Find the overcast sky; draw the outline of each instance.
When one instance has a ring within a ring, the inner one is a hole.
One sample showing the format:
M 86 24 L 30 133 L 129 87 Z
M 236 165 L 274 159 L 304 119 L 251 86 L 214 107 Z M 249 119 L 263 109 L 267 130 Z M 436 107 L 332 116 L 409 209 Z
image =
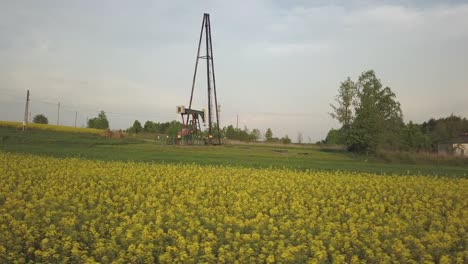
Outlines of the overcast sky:
M 355 80 L 361 72 L 373 69 L 384 85 L 392 88 L 402 105 L 405 121 L 422 122 L 432 117 L 438 118 L 453 114 L 468 117 L 468 3 L 461 1 L 209 1 L 32 1 L 1 0 L 0 5 L 0 120 L 23 120 L 26 89 L 31 90 L 31 114 L 44 113 L 53 124 L 57 119 L 57 102 L 61 101 L 60 124 L 73 125 L 76 110 L 80 127 L 100 109 L 106 111 L 112 128 L 128 128 L 136 118 L 143 123 L 147 120 L 162 122 L 180 118 L 175 112 L 175 106 L 188 104 L 200 28 L 204 12 L 210 13 L 212 28 L 218 100 L 221 105 L 221 125 L 235 124 L 239 114 L 239 127 L 259 128 L 263 132 L 270 126 L 277 137 L 286 134 L 295 139 L 299 131 L 314 142 L 323 139 L 330 128 L 340 126 L 328 114 L 340 83 L 348 76 Z M 195 91 L 194 108 L 206 108 L 206 89 L 202 78 L 206 73 L 201 70 Z

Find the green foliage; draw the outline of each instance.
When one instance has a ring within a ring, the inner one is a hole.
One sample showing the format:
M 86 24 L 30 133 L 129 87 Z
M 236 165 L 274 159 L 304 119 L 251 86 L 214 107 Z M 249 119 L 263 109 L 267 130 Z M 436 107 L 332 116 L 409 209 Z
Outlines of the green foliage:
M 406 125 L 403 123 L 401 105 L 396 99 L 395 93 L 388 87 L 384 87 L 373 71 L 371 70 L 362 73 L 359 77 L 357 83 L 348 78 L 341 83 L 336 100 L 336 105 L 331 105 L 333 112 L 329 114 L 341 123 L 341 128 L 337 130 L 330 130 L 325 141 L 328 144 L 345 144 L 349 150 L 357 152 L 376 153 L 377 150 L 394 151 L 404 150 L 409 151 L 435 151 L 439 143 L 456 141 L 459 136 L 468 132 L 468 120 L 454 115 L 436 120 L 431 119 L 420 126 L 411 122 Z
M 243 130 L 236 128 L 235 128 L 231 125 L 227 126 L 222 129 L 222 133 L 226 138 L 236 140 L 248 142 L 254 142 L 259 140 L 260 138 L 260 133 L 259 129 L 254 129 L 251 131 L 246 127 L 245 126 Z
M 339 93 L 336 99 L 338 106 L 331 105 L 334 111 L 331 116 L 338 120 L 342 125 L 339 135 L 334 130 L 330 136 L 330 142 L 341 142 L 344 140 L 349 150 L 359 152 L 374 152 L 378 149 L 390 149 L 394 150 L 400 148 L 400 136 L 403 125 L 401 107 L 394 94 L 389 87 L 383 87 L 380 81 L 375 75 L 374 71 L 370 70 L 362 73 L 355 84 L 349 77 L 340 86 Z
M 212 138 L 217 139 L 218 137 L 218 130 L 217 123 L 214 122 L 213 124 L 212 122 L 211 133 Z M 208 124 L 206 124 L 205 129 L 202 128 L 202 131 L 201 136 L 205 138 L 209 137 L 210 133 Z M 223 128 L 219 128 L 219 134 L 220 138 L 226 137 L 225 136 L 225 132 Z
M 154 122 L 147 120 L 149 121 L 146 121 L 143 127 L 143 131 L 149 133 L 154 133 L 158 132 L 157 129 L 157 124 Z
M 155 162 L 160 163 L 218 165 L 223 165 L 262 168 L 287 168 L 299 170 L 342 170 L 390 174 L 395 173 L 399 174 L 420 173 L 435 175 L 467 175 L 468 167 L 468 158 L 452 163 L 453 157 L 434 156 L 428 162 L 426 157 L 413 161 L 408 165 L 405 159 L 395 163 L 390 163 L 379 158 L 351 154 L 335 149 L 331 151 L 312 145 L 297 147 L 293 145 L 273 146 L 266 144 L 233 145 L 211 146 L 176 147 L 158 142 L 143 141 L 132 137 L 118 138 L 111 138 L 90 134 L 79 134 L 79 132 L 64 132 L 40 130 L 32 130 L 27 133 L 20 133 L 16 127 L 1 127 L 0 121 L 0 138 L 5 139 L 0 147 L 0 151 L 16 153 L 31 153 L 42 156 L 53 156 L 62 158 L 71 157 L 78 157 L 91 160 L 110 160 Z
M 269 142 L 273 141 L 273 134 L 271 129 L 269 128 L 268 128 L 265 134 L 265 141 Z
M 284 144 L 290 144 L 291 142 L 291 140 L 288 135 L 286 135 L 279 140 Z
M 126 130 L 131 133 L 138 133 L 143 132 L 147 133 L 166 134 L 171 136 L 172 137 L 176 136 L 178 132 L 182 130 L 183 126 L 179 121 L 175 121 L 175 120 L 168 122 L 155 122 L 148 120 L 147 120 L 144 125 L 145 126 L 141 127 L 141 123 L 136 124 L 136 120 L 132 126 Z M 137 130 L 135 130 L 135 124 L 136 126 Z
M 101 110 L 97 117 L 89 119 L 87 125 L 88 128 L 103 129 L 108 129 L 109 127 L 109 121 L 108 123 L 107 117 L 104 111 Z
M 433 118 L 421 124 L 416 124 L 411 121 L 400 129 L 399 122 L 396 127 L 399 133 L 389 133 L 395 137 L 391 138 L 386 133 L 388 144 L 394 144 L 394 146 L 399 146 L 399 148 L 395 147 L 394 148 L 388 147 L 386 149 L 394 150 L 413 151 L 436 151 L 438 143 L 456 142 L 460 136 L 468 132 L 468 119 L 453 115 L 449 116 L 449 117 L 437 119 L 437 120 Z M 365 145 L 368 138 L 364 137 L 364 132 L 355 129 L 349 130 L 341 129 L 331 129 L 326 138 L 325 143 L 330 144 L 344 144 L 348 142 Z M 385 132 L 392 131 L 391 125 Z M 383 146 L 380 150 L 385 149 Z
M 418 151 L 427 150 L 431 147 L 431 140 L 429 135 L 425 134 L 422 129 L 422 125 L 415 124 L 410 121 L 404 128 L 402 132 L 402 141 L 403 149 L 408 151 L 409 150 L 414 150 Z
M 335 99 L 337 105 L 329 104 L 333 108 L 333 112 L 329 114 L 341 123 L 343 128 L 348 129 L 350 126 L 354 118 L 353 113 L 353 104 L 355 101 L 357 93 L 357 88 L 355 83 L 348 77 L 345 81 L 341 83 L 338 93 Z
M 170 122 L 165 130 L 165 134 L 169 135 L 171 137 L 176 137 L 178 132 L 180 132 L 181 131 L 183 127 L 182 123 L 174 120 Z
M 252 129 L 251 131 L 245 126 L 243 130 L 235 128 L 231 125 L 223 128 L 223 133 L 228 139 L 232 139 L 237 140 L 248 142 L 256 142 L 260 140 L 261 134 L 260 129 Z M 272 143 L 276 143 L 291 144 L 291 139 L 287 135 L 282 138 L 273 137 L 273 132 L 269 127 L 265 134 L 265 141 Z
M 249 137 L 250 141 L 256 141 L 260 140 L 261 134 L 259 129 L 254 129 L 249 133 Z
M 143 130 L 143 128 L 141 124 L 138 120 L 135 120 L 132 126 L 128 130 L 129 132 L 137 134 Z
M 348 142 L 349 149 L 357 151 L 366 151 L 375 152 L 378 148 L 391 149 L 397 149 L 399 145 L 400 131 L 403 126 L 402 115 L 400 105 L 396 100 L 396 96 L 389 87 L 382 88 L 382 84 L 372 70 L 363 73 L 359 78 L 357 85 L 358 87 L 356 111 L 356 116 L 354 121 L 351 126 L 351 135 Z
M 44 124 L 48 124 L 48 120 L 46 116 L 42 114 L 38 114 L 36 115 L 35 115 L 33 119 L 33 123 Z
M 449 142 L 456 139 L 461 135 L 468 132 L 468 120 L 465 118 L 459 117 L 452 114 L 448 117 L 435 120 L 433 118 L 425 122 L 421 125 L 423 132 L 427 134 L 430 138 L 432 142 L 431 143 L 433 149 L 437 149 L 437 144 L 440 143 Z
M 171 122 L 162 122 L 162 123 L 150 121 L 149 120 L 145 122 L 143 129 L 144 132 L 151 133 L 166 134 L 167 130 L 171 124 Z M 171 121 L 174 122 L 176 121 Z
M 346 133 L 345 129 L 331 129 L 328 133 L 325 140 L 325 143 L 331 145 L 344 145 L 346 142 L 345 133 Z

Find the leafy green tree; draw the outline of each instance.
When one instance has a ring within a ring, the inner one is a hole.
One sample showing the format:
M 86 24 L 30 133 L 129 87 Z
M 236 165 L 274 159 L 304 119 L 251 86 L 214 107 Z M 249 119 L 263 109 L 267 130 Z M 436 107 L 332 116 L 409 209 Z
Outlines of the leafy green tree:
M 232 139 L 236 139 L 236 129 L 231 125 L 229 125 L 229 126 L 225 128 L 225 134 L 227 138 Z
M 468 132 L 468 119 L 459 117 L 452 114 L 445 118 L 441 118 L 435 121 L 433 128 L 429 132 L 431 137 L 436 143 L 453 140 L 462 134 Z
M 442 143 L 452 141 L 457 138 L 461 135 L 468 133 L 468 119 L 464 118 L 452 114 L 449 116 L 444 118 L 436 119 L 432 118 L 420 126 L 424 134 L 429 136 L 431 141 L 431 146 L 432 150 L 437 150 L 438 143 Z
M 230 139 L 238 140 L 243 141 L 258 141 L 260 138 L 260 130 L 258 129 L 254 129 L 251 131 L 246 127 L 243 129 L 234 128 L 232 125 L 228 125 L 230 126 L 225 127 L 221 130 L 223 135 L 224 136 Z
M 104 111 L 101 110 L 97 117 L 89 119 L 87 125 L 88 128 L 104 129 L 108 129 L 109 127 L 109 123 L 107 119 L 107 117 Z
M 132 131 L 136 134 L 137 134 L 143 130 L 141 123 L 137 120 L 135 120 L 132 127 Z
M 42 114 L 38 114 L 33 117 L 33 123 L 44 124 L 48 124 L 48 120 L 46 116 Z
M 182 123 L 181 123 L 177 121 L 173 120 L 174 121 L 171 121 L 163 133 L 168 135 L 171 137 L 176 137 L 178 132 L 180 132 L 181 131 L 183 127 Z
M 165 122 L 163 123 L 156 123 L 156 132 L 161 134 L 165 134 L 166 132 L 166 131 L 170 125 L 170 122 Z
M 355 83 L 348 77 L 345 81 L 341 83 L 338 93 L 335 99 L 337 105 L 329 104 L 333 108 L 333 112 L 329 114 L 335 119 L 341 123 L 344 129 L 348 129 L 350 126 L 354 118 L 353 107 L 356 98 L 357 92 L 357 88 Z
M 153 133 L 157 132 L 157 127 L 156 123 L 153 122 L 148 120 L 149 121 L 146 121 L 143 127 L 143 131 L 149 133 Z
M 284 144 L 290 144 L 291 142 L 291 140 L 288 135 L 286 135 L 279 140 Z
M 249 141 L 258 141 L 260 138 L 261 134 L 259 129 L 254 129 L 250 132 L 249 137 Z
M 267 142 L 271 142 L 273 138 L 273 134 L 271 129 L 269 128 L 268 128 L 265 134 L 265 139 Z
M 342 145 L 346 144 L 345 132 L 344 129 L 331 129 L 328 133 L 325 140 L 325 143 L 331 145 Z
M 352 122 L 347 140 L 348 148 L 353 151 L 360 151 L 375 152 L 378 148 L 393 149 L 398 149 L 400 146 L 400 135 L 403 124 L 400 103 L 396 100 L 396 96 L 389 87 L 383 87 L 380 81 L 376 76 L 373 70 L 369 70 L 360 75 L 357 85 L 357 96 L 354 121 Z
M 410 121 L 404 128 L 402 134 L 402 144 L 404 150 L 415 150 L 417 151 L 430 149 L 431 145 L 431 141 L 430 136 L 424 133 L 421 125 L 415 124 Z

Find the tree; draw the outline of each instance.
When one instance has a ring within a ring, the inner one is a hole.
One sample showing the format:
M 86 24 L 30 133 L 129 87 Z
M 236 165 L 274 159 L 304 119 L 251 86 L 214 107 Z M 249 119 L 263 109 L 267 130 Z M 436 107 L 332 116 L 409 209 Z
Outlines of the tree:
M 221 131 L 223 136 L 227 137 L 227 138 L 236 140 L 245 141 L 258 141 L 260 138 L 260 130 L 258 129 L 254 129 L 251 131 L 246 127 L 243 129 L 234 128 L 232 125 L 228 125 L 230 126 L 224 127 Z
M 265 139 L 267 142 L 271 142 L 273 138 L 273 134 L 271 129 L 269 128 L 268 128 L 265 134 Z
M 101 110 L 97 117 L 89 119 L 87 125 L 88 128 L 104 129 L 108 129 L 109 127 L 109 123 L 106 116 L 105 112 Z
M 297 139 L 297 143 L 302 144 L 303 140 L 303 136 L 302 132 L 298 132 Z
M 404 150 L 417 150 L 415 151 L 425 150 L 429 149 L 431 145 L 431 141 L 429 135 L 423 133 L 422 126 L 420 125 L 414 124 L 414 123 L 410 121 L 404 128 L 402 134 L 402 142 Z
M 289 144 L 291 143 L 291 139 L 287 136 L 289 135 L 286 135 L 279 140 L 284 144 Z
M 33 119 L 33 123 L 44 124 L 48 124 L 48 120 L 46 116 L 42 114 L 38 114 L 36 115 L 35 115 Z
M 335 119 L 341 123 L 344 129 L 348 129 L 350 126 L 354 118 L 353 113 L 353 106 L 357 93 L 357 88 L 355 83 L 348 77 L 345 81 L 341 83 L 338 93 L 335 99 L 337 105 L 329 104 L 333 108 L 333 112 L 329 114 Z
M 465 118 L 459 117 L 452 114 L 449 116 L 444 118 L 436 119 L 432 118 L 426 122 L 422 124 L 421 128 L 424 133 L 430 137 L 432 150 L 437 150 L 438 143 L 450 142 L 458 137 L 463 134 L 468 133 L 468 120 Z
M 260 138 L 261 134 L 259 129 L 254 129 L 250 132 L 249 137 L 249 141 L 258 141 Z
M 349 149 L 353 151 L 363 151 L 374 152 L 379 148 L 387 148 L 396 149 L 400 147 L 400 135 L 403 124 L 400 103 L 396 101 L 396 96 L 389 87 L 382 88 L 382 84 L 373 71 L 371 70 L 361 74 L 357 84 L 357 97 L 355 109 L 355 118 L 351 124 L 349 133 L 347 136 L 347 144 Z
M 230 125 L 226 128 L 225 129 L 225 136 L 230 139 L 236 139 L 236 129 L 231 125 Z
M 156 132 L 160 133 L 161 134 L 165 134 L 167 130 L 170 125 L 170 122 L 165 122 L 163 123 L 156 123 Z
M 152 133 L 157 132 L 157 124 L 153 122 L 148 120 L 149 121 L 146 121 L 144 125 L 143 130 L 144 131 L 148 133 Z
M 344 145 L 346 142 L 344 135 L 343 129 L 331 129 L 328 133 L 325 140 L 325 143 L 331 145 Z
M 141 123 L 137 120 L 135 120 L 132 127 L 131 126 L 132 133 L 133 131 L 136 135 L 137 134 L 143 130 Z
M 181 131 L 183 127 L 182 123 L 181 123 L 177 121 L 173 120 L 174 121 L 171 121 L 164 132 L 168 135 L 172 137 L 176 137 L 177 135 L 177 133 Z

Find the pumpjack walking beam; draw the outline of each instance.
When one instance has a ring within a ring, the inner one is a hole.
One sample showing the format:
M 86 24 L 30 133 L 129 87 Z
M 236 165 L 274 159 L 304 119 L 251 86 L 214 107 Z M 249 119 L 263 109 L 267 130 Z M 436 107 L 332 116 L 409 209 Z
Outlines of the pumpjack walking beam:
M 192 88 L 191 93 L 189 105 L 189 109 L 191 109 L 196 78 L 198 67 L 198 63 L 199 59 L 206 59 L 207 79 L 208 110 L 208 123 L 209 143 L 212 143 L 213 131 L 217 134 L 216 136 L 217 140 L 217 144 L 221 144 L 221 138 L 219 126 L 219 112 L 217 99 L 216 84 L 214 66 L 213 51 L 212 44 L 211 29 L 210 18 L 209 14 L 205 13 L 203 18 L 200 35 L 197 52 L 194 75 L 193 76 Z M 200 56 L 200 54 L 203 36 L 205 33 L 205 39 L 206 53 L 204 56 Z M 212 96 L 214 96 L 215 109 L 216 121 L 216 126 L 217 127 L 213 128 L 213 113 Z M 187 124 L 189 116 L 187 116 Z

